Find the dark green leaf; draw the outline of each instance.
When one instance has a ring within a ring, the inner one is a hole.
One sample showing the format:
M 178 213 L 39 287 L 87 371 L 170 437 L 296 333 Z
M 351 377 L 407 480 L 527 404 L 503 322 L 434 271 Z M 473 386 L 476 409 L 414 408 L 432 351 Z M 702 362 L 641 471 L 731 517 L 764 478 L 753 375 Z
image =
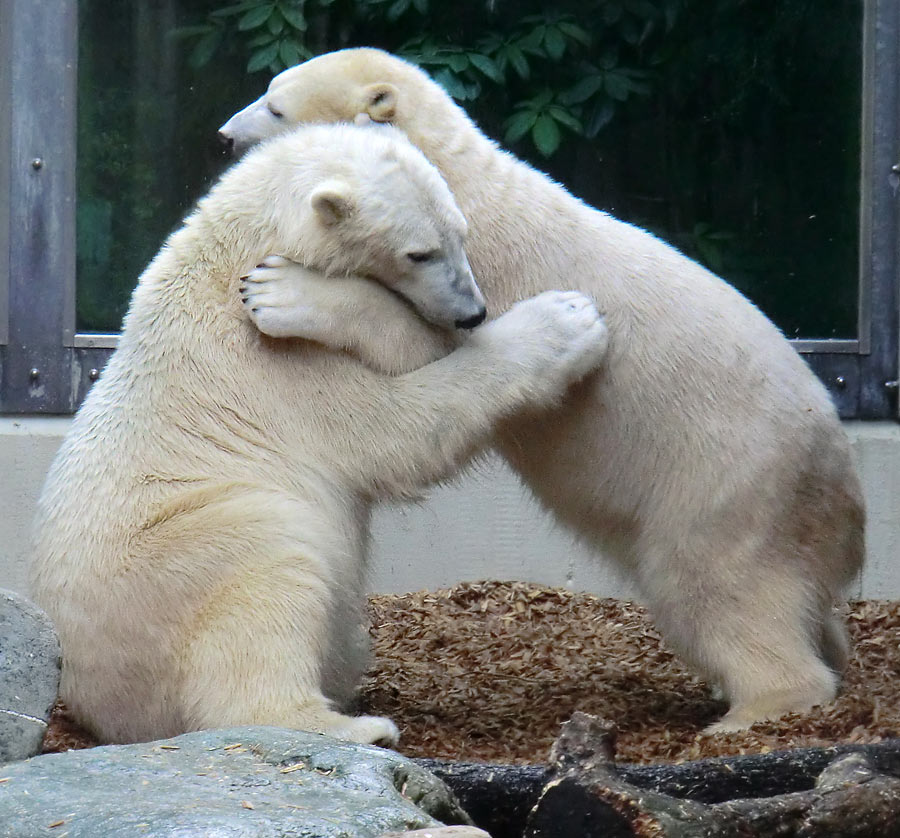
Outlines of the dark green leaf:
M 653 20 L 648 20 L 642 30 L 639 39 L 639 43 L 643 44 L 655 29 L 655 24 Z
M 553 117 L 555 121 L 569 128 L 579 134 L 583 132 L 583 128 L 581 122 L 573 113 L 558 105 L 554 105 L 547 110 L 548 114 Z
M 602 129 L 611 122 L 615 114 L 615 104 L 610 101 L 605 101 L 600 105 L 591 109 L 588 114 L 585 120 L 584 129 L 585 136 L 591 139 L 597 136 Z
M 499 33 L 494 32 L 489 34 L 484 38 L 478 41 L 476 45 L 480 52 L 486 54 L 491 54 L 495 53 L 505 44 L 505 40 L 501 37 Z
M 548 55 L 555 60 L 560 60 L 564 54 L 567 46 L 565 38 L 558 28 L 547 28 L 544 40 Z
M 603 87 L 604 77 L 599 74 L 595 74 L 583 78 L 561 96 L 561 100 L 567 104 L 576 104 L 581 103 L 592 97 Z
M 630 13 L 638 17 L 648 19 L 656 18 L 658 14 L 656 6 L 648 0 L 625 0 L 625 6 Z
M 467 55 L 458 53 L 451 53 L 447 58 L 447 63 L 454 73 L 460 73 L 468 69 L 470 61 Z
M 700 255 L 702 262 L 715 273 L 721 272 L 723 261 L 721 251 L 716 245 L 702 238 L 697 238 L 695 243 Z
M 548 157 L 552 155 L 558 148 L 561 140 L 561 135 L 556 121 L 549 114 L 542 114 L 537 119 L 532 129 L 531 134 L 532 139 L 537 149 L 543 156 Z
M 300 7 L 288 6 L 280 7 L 282 16 L 289 25 L 298 31 L 305 32 L 307 28 L 307 22 Z
M 554 99 L 554 92 L 548 88 L 543 88 L 538 94 L 530 100 L 531 109 L 539 112 L 544 110 Z
M 609 2 L 604 6 L 602 18 L 605 24 L 610 25 L 615 24 L 622 16 L 623 11 L 621 6 L 619 3 Z
M 606 74 L 604 81 L 604 87 L 609 96 L 619 101 L 624 101 L 628 98 L 630 86 L 627 78 L 615 72 L 611 72 Z
M 634 93 L 641 96 L 648 96 L 652 91 L 651 85 L 646 83 L 632 80 L 629 80 L 630 89 Z
M 267 27 L 269 32 L 274 36 L 280 35 L 284 28 L 285 22 L 281 14 L 276 11 L 267 19 Z
M 173 29 L 170 33 L 170 37 L 177 39 L 193 38 L 207 34 L 216 28 L 210 24 L 201 24 L 203 25 L 186 26 Z
M 412 0 L 395 0 L 395 2 L 387 9 L 386 16 L 389 21 L 397 21 L 409 8 Z
M 532 110 L 520 110 L 505 122 L 505 141 L 510 143 L 519 140 L 531 130 L 537 119 L 538 114 Z
M 303 58 L 300 45 L 292 39 L 285 38 L 279 43 L 278 57 L 285 68 L 293 66 L 301 62 Z
M 275 38 L 272 34 L 267 31 L 264 31 L 247 42 L 246 46 L 252 51 L 253 51 L 272 42 Z
M 192 50 L 189 62 L 192 67 L 197 68 L 205 66 L 210 60 L 220 45 L 222 40 L 222 33 L 220 29 L 216 28 L 201 38 Z
M 274 8 L 273 4 L 267 3 L 262 5 L 257 6 L 246 13 L 240 20 L 238 24 L 238 30 L 244 31 L 259 27 L 267 21 Z
M 420 14 L 424 15 L 428 13 L 429 5 L 429 0 L 413 0 L 413 4 L 415 8 Z
M 680 5 L 679 0 L 668 0 L 664 5 L 664 9 L 667 31 L 672 29 L 677 19 L 680 10 L 679 7 Z
M 269 66 L 277 57 L 279 49 L 279 44 L 275 42 L 253 53 L 247 65 L 247 72 L 249 73 L 258 71 Z
M 621 36 L 629 45 L 637 45 L 640 38 L 640 30 L 635 22 L 634 18 L 624 18 L 619 28 Z
M 468 86 L 464 83 L 448 69 L 443 69 L 434 74 L 434 78 L 451 96 L 459 101 L 465 101 L 478 94 L 476 86 Z
M 505 80 L 505 76 L 500 70 L 495 62 L 487 56 L 480 53 L 469 53 L 468 57 L 471 64 L 487 77 L 499 84 L 503 84 Z
M 607 49 L 600 57 L 600 67 L 607 70 L 615 68 L 618 64 L 618 53 L 616 49 Z
M 545 26 L 540 26 L 533 29 L 528 33 L 522 37 L 518 38 L 513 46 L 521 50 L 537 55 L 544 55 L 541 45 L 544 39 L 546 28 Z
M 252 9 L 259 5 L 259 0 L 244 0 L 242 2 L 215 10 L 209 13 L 211 17 L 226 17 L 242 13 L 249 9 Z
M 505 51 L 505 56 L 511 65 L 522 79 L 527 79 L 530 74 L 530 69 L 527 60 L 521 50 L 514 45 L 509 45 Z
M 590 35 L 587 31 L 573 23 L 563 21 L 558 24 L 559 30 L 567 37 L 588 47 L 592 41 Z

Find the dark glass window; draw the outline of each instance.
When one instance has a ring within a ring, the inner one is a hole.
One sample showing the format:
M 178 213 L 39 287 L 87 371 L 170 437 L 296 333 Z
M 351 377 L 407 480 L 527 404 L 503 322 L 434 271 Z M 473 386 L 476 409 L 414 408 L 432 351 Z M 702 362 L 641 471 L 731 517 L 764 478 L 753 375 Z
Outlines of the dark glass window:
M 137 278 L 171 231 L 224 166 L 224 158 L 215 138 L 216 128 L 239 102 L 257 95 L 262 79 L 247 75 L 244 62 L 222 50 L 200 69 L 188 63 L 193 45 L 181 32 L 182 26 L 222 4 L 160 0 L 138 0 L 124 4 L 115 0 L 79 0 L 77 147 L 77 327 L 79 331 L 117 332 Z
M 379 46 L 418 62 L 464 106 L 486 133 L 565 184 L 576 196 L 656 234 L 733 283 L 778 324 L 829 388 L 843 417 L 878 418 L 897 414 L 900 129 L 900 5 L 890 0 L 627 0 L 460 0 L 452 5 L 431 0 L 69 0 L 0 2 L 0 152 L 0 313 L 0 411 L 71 413 L 108 357 L 137 278 L 172 229 L 228 163 L 216 141 L 216 128 L 236 110 L 262 93 L 273 74 L 316 53 L 357 45 Z
M 376 39 L 386 48 L 406 53 L 438 75 L 488 132 L 555 176 L 590 203 L 655 232 L 730 281 L 769 314 L 791 338 L 857 338 L 859 311 L 859 203 L 862 66 L 862 6 L 859 0 L 836 0 L 825 15 L 816 0 L 695 0 L 691 2 L 540 2 L 509 4 L 472 3 L 469 16 L 426 8 L 428 4 L 245 2 L 239 5 L 191 0 L 142 0 L 124 5 L 113 0 L 80 0 L 78 135 L 78 327 L 83 330 L 116 331 L 135 280 L 164 237 L 222 165 L 212 136 L 224 117 L 259 93 L 274 70 L 308 53 Z M 305 29 L 296 28 L 303 10 L 312 13 Z

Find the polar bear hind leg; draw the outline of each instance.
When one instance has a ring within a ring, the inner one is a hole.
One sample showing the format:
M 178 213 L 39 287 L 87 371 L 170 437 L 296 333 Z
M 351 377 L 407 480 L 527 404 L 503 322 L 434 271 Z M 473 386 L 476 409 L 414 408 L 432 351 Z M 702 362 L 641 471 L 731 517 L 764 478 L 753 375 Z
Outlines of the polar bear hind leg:
M 828 632 L 829 642 L 836 643 L 842 628 L 830 613 L 831 603 L 824 604 L 810 587 L 804 574 L 774 563 L 763 572 L 757 563 L 760 558 L 751 538 L 731 546 L 730 555 L 717 557 L 735 570 L 734 584 L 725 586 L 717 575 L 680 572 L 684 567 L 701 567 L 710 561 L 698 544 L 689 557 L 674 557 L 670 566 L 680 571 L 667 574 L 657 572 L 657 582 L 643 580 L 656 624 L 678 653 L 720 689 L 731 708 L 721 720 L 706 729 L 706 733 L 730 732 L 745 729 L 758 721 L 777 718 L 788 713 L 808 711 L 811 707 L 833 701 L 839 680 L 837 672 L 819 657 L 823 635 Z M 840 663 L 838 654 L 833 655 L 834 664 Z M 692 545 L 688 541 L 683 548 L 689 551 Z
M 225 585 L 196 618 L 193 634 L 185 649 L 181 663 L 180 691 L 184 702 L 182 710 L 186 730 L 257 724 L 312 731 L 355 742 L 395 745 L 400 733 L 388 718 L 364 716 L 354 718 L 335 711 L 320 690 L 321 659 L 327 648 L 324 628 L 329 625 L 327 612 L 331 598 L 317 566 L 305 556 L 285 554 L 258 569 L 236 575 L 232 584 Z
M 396 744 L 398 730 L 390 719 L 364 716 L 353 718 L 334 711 L 321 690 L 323 668 L 337 641 L 331 634 L 335 629 L 351 632 L 354 626 L 336 626 L 329 618 L 337 594 L 331 569 L 340 566 L 341 557 L 327 554 L 339 541 L 318 515 L 319 533 L 311 522 L 308 505 L 281 492 L 249 486 L 229 489 L 203 505 L 159 524 L 155 535 L 166 547 L 169 555 L 179 557 L 205 591 L 203 601 L 191 615 L 183 633 L 185 639 L 174 672 L 181 720 L 185 731 L 256 723 L 323 733 L 356 742 Z M 358 672 L 343 672 L 344 676 L 355 683 Z

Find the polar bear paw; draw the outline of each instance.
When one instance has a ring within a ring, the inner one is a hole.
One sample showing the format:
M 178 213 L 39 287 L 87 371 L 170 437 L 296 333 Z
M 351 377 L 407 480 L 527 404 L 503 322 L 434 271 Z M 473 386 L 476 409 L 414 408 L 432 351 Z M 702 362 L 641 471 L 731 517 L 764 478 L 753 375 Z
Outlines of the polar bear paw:
M 552 400 L 559 397 L 569 385 L 581 379 L 599 366 L 605 357 L 608 345 L 608 332 L 605 322 L 590 298 L 576 291 L 549 291 L 518 303 L 506 313 L 481 329 L 481 340 L 486 339 L 501 352 L 507 361 L 511 361 L 533 379 L 533 397 Z
M 394 748 L 399 741 L 400 735 L 399 730 L 393 721 L 385 717 L 364 715 L 355 717 L 342 717 L 341 721 L 324 731 L 328 735 L 338 739 L 363 744 L 375 744 L 383 747 Z
M 242 277 L 239 289 L 245 312 L 260 332 L 274 338 L 302 338 L 327 343 L 336 334 L 338 323 L 333 309 L 336 304 L 335 294 L 329 283 L 329 279 L 320 272 L 305 267 L 279 256 L 269 256 L 246 276 Z

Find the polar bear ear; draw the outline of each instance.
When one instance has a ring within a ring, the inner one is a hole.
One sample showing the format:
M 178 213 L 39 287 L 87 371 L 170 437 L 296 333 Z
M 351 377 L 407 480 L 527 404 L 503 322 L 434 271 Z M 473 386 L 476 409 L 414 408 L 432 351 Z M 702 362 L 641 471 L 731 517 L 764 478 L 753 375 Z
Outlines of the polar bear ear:
M 363 109 L 373 121 L 383 123 L 390 122 L 395 118 L 399 96 L 399 90 L 392 84 L 384 82 L 368 85 L 363 92 Z
M 310 196 L 310 204 L 320 221 L 326 225 L 335 225 L 346 219 L 352 213 L 354 205 L 350 188 L 348 184 L 337 181 L 328 181 L 315 189 Z

